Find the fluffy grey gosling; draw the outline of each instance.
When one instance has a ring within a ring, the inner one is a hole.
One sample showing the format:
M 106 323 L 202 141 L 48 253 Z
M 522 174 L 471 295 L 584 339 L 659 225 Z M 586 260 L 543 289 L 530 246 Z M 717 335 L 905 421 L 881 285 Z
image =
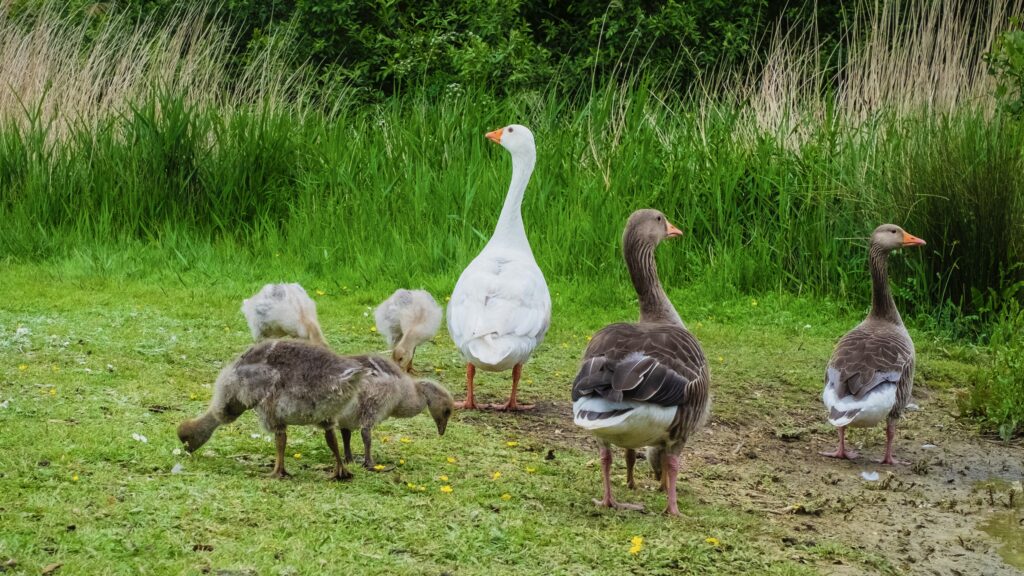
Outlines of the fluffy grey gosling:
M 222 370 L 215 384 L 213 398 L 207 412 L 199 417 L 179 424 L 177 433 L 189 452 L 195 451 L 207 442 L 218 426 L 232 422 L 250 408 L 256 411 L 263 427 L 276 435 L 276 460 L 271 476 L 286 477 L 284 458 L 287 440 L 286 433 L 288 425 L 314 425 L 322 428 L 336 465 L 330 478 L 341 480 L 352 477 L 342 460 L 334 430 L 339 422 L 359 421 L 359 414 L 379 414 L 385 405 L 392 414 L 411 414 L 406 411 L 415 407 L 417 412 L 423 409 L 422 404 L 391 401 L 366 391 L 398 389 L 415 385 L 396 365 L 384 359 L 364 356 L 348 357 L 337 355 L 324 347 L 293 340 L 272 340 L 255 345 Z M 440 432 L 444 431 L 450 413 L 450 395 L 446 406 L 441 402 L 430 407 Z M 364 422 L 375 422 L 369 416 Z
M 439 435 L 443 435 L 454 408 L 453 396 L 444 388 L 431 380 L 413 380 L 392 362 L 373 356 L 352 357 L 363 363 L 368 371 L 387 375 L 388 377 L 361 380 L 359 385 L 358 404 L 356 411 L 347 411 L 337 421 L 337 426 L 341 429 L 346 461 L 350 463 L 353 459 L 351 448 L 351 430 L 360 429 L 364 448 L 364 468 L 374 469 L 371 446 L 371 428 L 390 417 L 405 418 L 413 417 L 427 409 L 436 425 Z
M 386 338 L 389 347 L 393 347 L 392 359 L 408 372 L 412 372 L 413 357 L 417 346 L 437 334 L 442 318 L 442 309 L 427 291 L 399 289 L 377 307 L 374 313 L 378 332 Z
M 244 300 L 241 309 L 247 321 L 254 341 L 259 341 L 265 338 L 274 338 L 288 336 L 309 340 L 314 343 L 327 346 L 317 318 L 316 305 L 299 283 L 289 284 L 266 284 L 256 295 Z

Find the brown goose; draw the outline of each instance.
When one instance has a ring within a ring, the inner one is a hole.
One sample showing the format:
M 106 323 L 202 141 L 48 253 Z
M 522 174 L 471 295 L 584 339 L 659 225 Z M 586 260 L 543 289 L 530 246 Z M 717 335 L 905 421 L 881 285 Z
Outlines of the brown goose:
M 859 455 L 845 446 L 845 427 L 871 427 L 887 419 L 885 456 L 879 461 L 885 464 L 906 463 L 893 458 L 892 450 L 895 433 L 895 425 L 911 396 L 915 362 L 915 349 L 894 302 L 888 282 L 887 261 L 889 253 L 897 248 L 924 245 L 925 241 L 906 232 L 897 225 L 883 224 L 872 233 L 869 251 L 869 263 L 872 279 L 872 306 L 868 317 L 839 341 L 826 369 L 823 401 L 829 412 L 828 420 L 839 429 L 839 445 L 835 451 L 821 453 L 831 457 L 853 459 Z
M 642 509 L 641 505 L 618 503 L 612 498 L 610 476 L 612 444 L 627 448 L 627 482 L 633 487 L 633 468 L 636 448 L 653 447 L 649 455 L 657 455 L 659 462 L 652 462 L 668 493 L 667 514 L 679 515 L 675 487 L 679 466 L 679 454 L 687 441 L 703 424 L 709 413 L 709 368 L 699 342 L 685 327 L 661 286 L 654 258 L 655 249 L 661 240 L 682 235 L 658 210 L 635 211 L 628 220 L 623 238 L 623 252 L 640 304 L 640 323 L 618 323 L 607 326 L 595 335 L 587 348 L 572 390 L 574 422 L 596 436 L 601 443 L 601 460 L 604 490 L 603 499 L 594 501 L 598 506 L 622 509 Z
M 368 429 L 388 415 L 411 416 L 427 407 L 437 425 L 439 433 L 443 434 L 454 405 L 449 393 L 430 381 L 414 381 L 392 362 L 383 358 L 368 356 L 340 356 L 321 346 L 293 340 L 270 340 L 255 345 L 222 370 L 216 381 L 209 409 L 200 417 L 182 422 L 177 431 L 188 452 L 193 452 L 205 444 L 220 425 L 232 422 L 249 409 L 255 409 L 264 428 L 274 433 L 276 442 L 276 461 L 271 475 L 282 478 L 288 476 L 284 466 L 287 426 L 292 425 L 313 425 L 324 429 L 326 441 L 334 457 L 335 467 L 330 477 L 339 481 L 352 477 L 341 458 L 335 432 L 340 423 L 343 428 L 362 427 L 369 457 Z M 351 458 L 346 434 L 346 454 Z

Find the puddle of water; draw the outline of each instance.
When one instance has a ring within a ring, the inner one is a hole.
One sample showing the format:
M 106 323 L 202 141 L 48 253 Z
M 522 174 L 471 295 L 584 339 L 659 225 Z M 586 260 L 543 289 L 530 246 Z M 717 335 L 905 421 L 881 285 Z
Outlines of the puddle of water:
M 1024 512 L 1012 510 L 998 513 L 979 526 L 981 530 L 993 538 L 996 542 L 1000 557 L 1009 565 L 1019 568 L 1024 570 Z

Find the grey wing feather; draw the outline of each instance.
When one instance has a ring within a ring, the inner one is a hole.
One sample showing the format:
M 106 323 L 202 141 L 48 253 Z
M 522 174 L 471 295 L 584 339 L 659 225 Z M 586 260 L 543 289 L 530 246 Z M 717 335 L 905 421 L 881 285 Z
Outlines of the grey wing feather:
M 680 326 L 665 324 L 613 324 L 600 331 L 592 340 L 585 353 L 583 362 L 574 384 L 573 400 L 595 393 L 612 401 L 633 400 L 668 406 L 682 405 L 694 397 L 707 398 L 707 362 L 698 342 L 690 333 Z
M 826 381 L 836 386 L 836 392 L 839 397 L 850 396 L 861 398 L 883 383 L 893 383 L 899 385 L 904 382 L 908 367 L 910 371 L 910 381 L 912 382 L 914 355 L 913 344 L 903 332 L 895 329 L 878 329 L 872 330 L 871 326 L 862 326 L 852 330 L 843 337 L 837 345 L 826 372 Z

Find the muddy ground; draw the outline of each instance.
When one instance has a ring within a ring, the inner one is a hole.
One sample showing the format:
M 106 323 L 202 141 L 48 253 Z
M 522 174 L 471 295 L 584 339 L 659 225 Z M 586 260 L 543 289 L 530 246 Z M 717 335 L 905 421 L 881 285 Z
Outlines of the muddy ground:
M 747 512 L 761 517 L 772 526 L 770 539 L 784 556 L 816 566 L 822 574 L 865 574 L 890 572 L 935 575 L 1024 575 L 1024 504 L 1020 486 L 1024 478 L 1024 442 L 1007 443 L 980 437 L 956 420 L 954 403 L 948 394 L 933 394 L 918 388 L 914 396 L 921 409 L 907 414 L 899 425 L 895 454 L 911 465 L 884 466 L 873 461 L 884 452 L 884 430 L 852 430 L 847 438 L 861 455 L 856 461 L 841 461 L 819 456 L 817 452 L 833 448 L 837 438 L 832 428 L 823 421 L 821 409 L 810 405 L 788 411 L 784 428 L 777 424 L 778 419 L 729 421 L 717 418 L 686 448 L 679 486 L 682 494 L 707 504 L 742 507 Z M 484 413 L 462 415 L 467 420 L 502 418 L 501 424 L 560 448 L 598 448 L 592 439 L 572 426 L 570 403 L 541 403 L 534 411 L 511 418 Z M 640 463 L 640 491 L 658 488 L 645 464 Z M 622 459 L 617 455 L 616 482 L 625 482 Z M 989 523 L 1002 527 L 996 537 L 982 530 Z M 862 480 L 860 472 L 878 472 L 878 481 Z M 594 491 L 600 490 L 595 468 Z

